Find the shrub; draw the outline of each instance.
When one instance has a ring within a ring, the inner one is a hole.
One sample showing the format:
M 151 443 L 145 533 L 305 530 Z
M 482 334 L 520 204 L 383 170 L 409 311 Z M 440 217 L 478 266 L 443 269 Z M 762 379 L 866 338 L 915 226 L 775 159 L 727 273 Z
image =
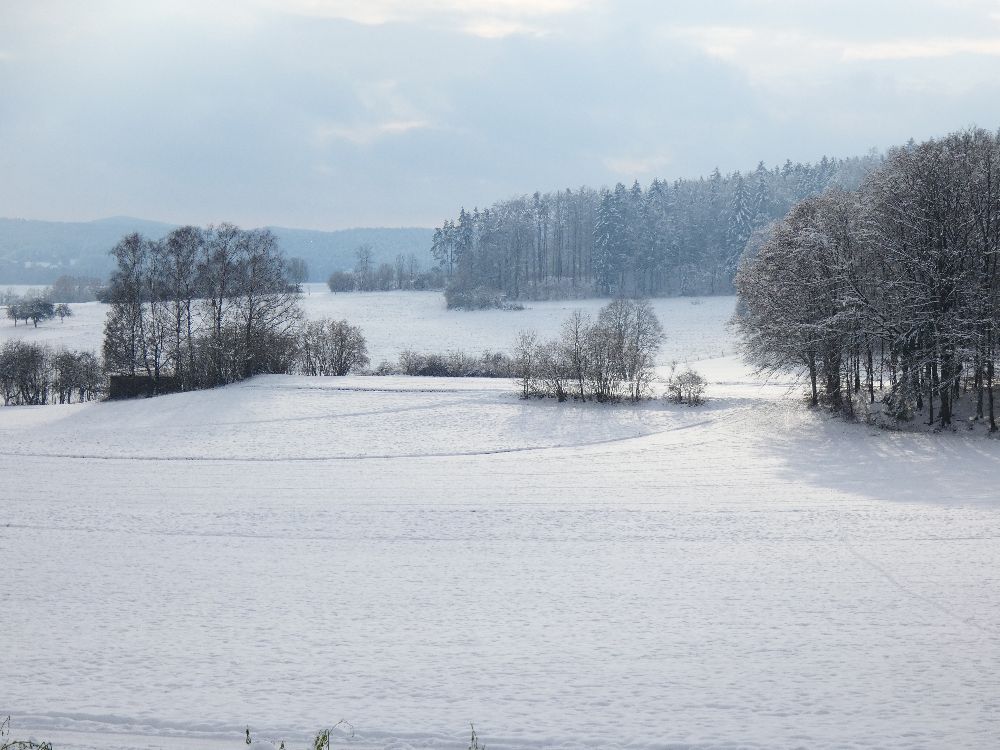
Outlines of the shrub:
M 424 353 L 406 350 L 399 355 L 398 362 L 395 367 L 386 362 L 381 363 L 374 373 L 380 375 L 404 374 L 410 376 L 441 377 L 469 377 L 502 378 L 513 377 L 514 367 L 510 358 L 502 353 L 487 351 L 478 357 L 459 351 L 443 353 Z
M 353 273 L 344 271 L 335 271 L 330 276 L 327 283 L 330 290 L 333 293 L 354 291 L 356 287 L 356 280 Z
M 319 376 L 346 376 L 349 372 L 366 367 L 369 362 L 366 341 L 360 328 L 351 325 L 345 320 L 335 321 L 327 319 L 308 322 L 299 336 L 299 369 L 304 375 Z
M 484 287 L 477 287 L 470 289 L 461 288 L 455 285 L 450 285 L 444 291 L 447 309 L 476 310 L 491 309 L 514 310 L 520 310 L 524 309 L 522 305 L 507 301 L 506 295 L 500 291 Z
M 667 398 L 675 403 L 693 406 L 703 403 L 703 395 L 707 385 L 707 381 L 702 375 L 688 367 L 678 373 L 672 372 L 668 380 Z

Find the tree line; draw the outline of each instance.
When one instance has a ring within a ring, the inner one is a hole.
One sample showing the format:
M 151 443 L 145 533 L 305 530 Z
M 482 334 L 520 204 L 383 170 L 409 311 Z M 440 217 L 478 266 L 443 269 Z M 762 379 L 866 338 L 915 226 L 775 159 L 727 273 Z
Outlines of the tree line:
M 464 210 L 435 230 L 432 249 L 451 286 L 463 291 L 483 290 L 486 298 L 498 292 L 512 299 L 539 299 L 595 296 L 653 296 L 730 293 L 740 257 L 752 233 L 784 215 L 797 200 L 821 193 L 830 186 L 855 187 L 882 158 L 874 154 L 859 158 L 822 160 L 815 164 L 791 163 L 770 169 L 761 162 L 754 172 L 722 175 L 717 168 L 707 179 L 667 181 L 655 180 L 648 186 L 617 184 L 612 190 L 586 188 L 521 196 L 498 202 L 484 209 Z
M 333 271 L 328 280 L 328 287 L 333 293 L 360 291 L 388 291 L 401 290 L 416 291 L 442 289 L 444 285 L 443 271 L 438 267 L 423 270 L 417 257 L 411 253 L 407 255 L 397 254 L 394 263 L 374 263 L 374 250 L 371 245 L 364 244 L 355 249 L 356 262 L 353 271 Z
M 43 297 L 26 297 L 9 300 L 6 307 L 6 316 L 13 321 L 16 328 L 19 320 L 23 320 L 26 326 L 30 320 L 37 329 L 38 323 L 58 317 L 62 323 L 66 317 L 71 317 L 73 312 L 70 306 L 64 303 L 55 304 Z
M 55 350 L 41 344 L 10 339 L 0 349 L 0 389 L 5 405 L 41 405 L 53 403 L 71 403 L 75 397 L 79 401 L 87 401 L 103 395 L 104 377 L 102 365 L 93 353 Z
M 290 371 L 294 358 L 297 328 L 302 316 L 297 303 L 297 289 L 290 277 L 291 269 L 270 229 L 243 230 L 229 223 L 203 229 L 191 226 L 177 228 L 161 240 L 151 240 L 136 233 L 128 234 L 110 251 L 117 265 L 109 283 L 109 309 L 105 325 L 103 355 L 108 373 L 151 378 L 154 392 L 165 377 L 173 378 L 174 386 L 185 390 L 224 384 L 262 373 Z
M 944 428 L 952 424 L 955 404 L 967 392 L 974 401 L 975 419 L 988 418 L 990 432 L 997 430 L 994 396 L 1000 314 L 1000 137 L 995 133 L 975 128 L 892 150 L 856 190 L 835 189 L 799 202 L 768 234 L 753 257 L 745 258 L 736 280 L 739 301 L 736 320 L 748 359 L 766 371 L 794 370 L 808 378 L 811 405 L 827 404 L 853 417 L 860 399 L 874 405 L 878 396 L 892 416 L 905 420 L 926 409 L 927 422 Z
M 515 380 L 521 398 L 548 397 L 562 402 L 579 401 L 617 402 L 624 400 L 639 401 L 652 395 L 656 356 L 664 339 L 662 326 L 648 299 L 617 298 L 601 309 L 595 319 L 577 309 L 563 322 L 559 334 L 551 340 L 541 340 L 533 330 L 520 331 L 510 353 L 488 350 L 477 356 L 460 351 L 432 353 L 403 350 L 395 363 L 382 361 L 370 374 L 406 376 L 500 378 Z M 687 368 L 681 372 L 671 371 L 667 381 L 668 397 L 675 402 L 693 405 L 701 403 L 706 383 L 700 375 Z
M 136 234 L 126 235 L 111 251 L 117 264 L 109 285 L 110 304 L 104 334 L 104 365 L 109 374 L 146 377 L 152 384 L 151 391 L 196 389 L 231 383 L 263 373 L 322 375 L 343 375 L 368 365 L 367 347 L 360 330 L 344 321 L 319 320 L 306 322 L 298 303 L 300 279 L 308 273 L 300 263 L 286 260 L 274 234 L 266 229 L 243 230 L 229 223 L 205 228 L 182 226 L 157 242 Z

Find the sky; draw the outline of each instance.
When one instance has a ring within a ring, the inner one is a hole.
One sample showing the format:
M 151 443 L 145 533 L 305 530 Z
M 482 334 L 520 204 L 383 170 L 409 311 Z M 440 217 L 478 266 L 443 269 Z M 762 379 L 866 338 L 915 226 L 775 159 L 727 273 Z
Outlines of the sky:
M 527 192 L 704 175 L 717 166 L 724 172 L 830 156 L 851 156 L 972 126 L 1000 128 L 1000 2 L 978 0 L 430 0 L 0 0 L 0 216 L 55 220 L 84 220 L 125 215 L 179 223 L 219 222 L 326 229 L 366 226 L 433 226 L 467 208 Z

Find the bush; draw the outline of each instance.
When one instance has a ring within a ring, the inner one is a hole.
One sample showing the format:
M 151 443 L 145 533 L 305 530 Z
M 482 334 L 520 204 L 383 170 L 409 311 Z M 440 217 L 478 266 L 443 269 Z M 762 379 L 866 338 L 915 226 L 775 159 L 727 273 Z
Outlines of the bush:
M 679 373 L 672 372 L 667 384 L 668 389 L 666 396 L 671 402 L 693 406 L 704 403 L 703 395 L 707 385 L 707 381 L 702 375 L 688 367 Z
M 299 337 L 299 369 L 303 374 L 313 376 L 346 376 L 349 372 L 366 367 L 369 362 L 366 341 L 360 328 L 350 325 L 346 320 L 336 321 L 324 319 L 310 322 L 305 326 Z
M 334 293 L 343 292 L 351 292 L 355 290 L 356 286 L 356 280 L 353 273 L 344 271 L 335 271 L 330 276 L 327 283 L 330 291 Z
M 374 374 L 384 375 L 398 374 L 427 377 L 469 377 L 502 378 L 512 377 L 514 369 L 511 359 L 502 353 L 486 351 L 479 358 L 460 351 L 441 353 L 423 353 L 406 350 L 401 353 L 396 368 L 384 362 L 376 370 Z
M 525 309 L 520 304 L 508 302 L 504 293 L 497 290 L 484 287 L 477 287 L 470 289 L 461 288 L 455 285 L 450 285 L 444 291 L 447 309 L 476 310 L 490 309 L 519 310 Z

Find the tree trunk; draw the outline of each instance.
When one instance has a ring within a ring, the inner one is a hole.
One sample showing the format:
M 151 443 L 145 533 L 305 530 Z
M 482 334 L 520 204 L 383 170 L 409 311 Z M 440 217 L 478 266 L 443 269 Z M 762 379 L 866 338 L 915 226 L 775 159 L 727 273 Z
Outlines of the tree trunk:
M 815 352 L 809 352 L 809 372 L 811 388 L 811 396 L 810 407 L 818 407 L 817 370 L 815 356 Z
M 990 432 L 995 433 L 998 429 L 995 416 L 993 384 L 994 372 L 994 367 L 992 357 L 987 362 L 986 371 L 986 375 L 988 399 L 988 407 L 990 427 Z

